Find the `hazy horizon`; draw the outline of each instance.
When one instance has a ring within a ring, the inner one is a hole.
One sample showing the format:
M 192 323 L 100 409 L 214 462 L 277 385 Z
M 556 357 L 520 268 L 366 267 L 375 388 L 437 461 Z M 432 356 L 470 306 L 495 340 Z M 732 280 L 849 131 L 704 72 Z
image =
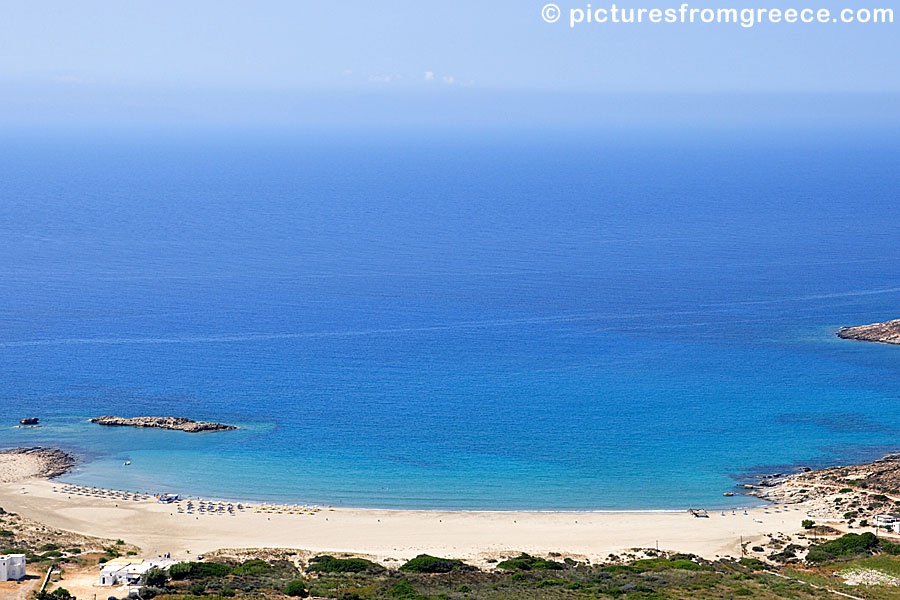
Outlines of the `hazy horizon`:
M 247 5 L 240 2 L 133 2 L 126 4 L 90 1 L 75 5 L 49 0 L 7 6 L 0 27 L 0 126 L 150 127 L 167 126 L 385 127 L 588 126 L 640 123 L 843 122 L 900 123 L 900 40 L 894 24 L 762 24 L 748 30 L 734 24 L 597 26 L 570 29 L 566 23 L 545 23 L 540 16 L 543 2 L 497 1 L 487 5 L 469 0 L 449 4 L 401 1 L 322 3 L 273 0 Z M 819 0 L 816 6 L 839 10 L 842 0 Z M 678 7 L 681 0 L 659 0 L 646 6 Z M 747 0 L 746 6 L 765 6 L 760 0 Z

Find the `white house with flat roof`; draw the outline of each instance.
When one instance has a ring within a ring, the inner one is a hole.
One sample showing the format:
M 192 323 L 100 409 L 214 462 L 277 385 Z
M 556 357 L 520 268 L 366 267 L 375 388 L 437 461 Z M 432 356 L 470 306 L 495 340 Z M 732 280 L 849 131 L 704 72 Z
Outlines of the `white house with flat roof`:
M 142 576 L 153 568 L 166 569 L 179 561 L 165 559 L 151 560 L 116 558 L 105 563 L 101 570 L 99 578 L 99 585 L 103 586 L 138 585 Z
M 26 573 L 26 556 L 23 554 L 9 554 L 5 555 L 0 555 L 0 581 L 19 580 L 24 578 Z
M 887 527 L 891 528 L 900 522 L 900 516 L 893 514 L 884 514 L 880 515 L 876 515 L 873 520 L 874 527 Z

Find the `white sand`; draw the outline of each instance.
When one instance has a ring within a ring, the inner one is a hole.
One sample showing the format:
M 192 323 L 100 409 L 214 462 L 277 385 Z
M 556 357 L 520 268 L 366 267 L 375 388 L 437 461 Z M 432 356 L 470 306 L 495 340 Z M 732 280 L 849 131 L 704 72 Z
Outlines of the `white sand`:
M 174 556 L 196 555 L 224 548 L 291 548 L 322 552 L 348 552 L 374 556 L 379 559 L 407 559 L 424 552 L 473 560 L 481 564 L 486 558 L 519 551 L 541 554 L 555 552 L 598 560 L 638 547 L 688 552 L 711 558 L 721 555 L 740 556 L 740 541 L 754 543 L 770 532 L 797 533 L 805 516 L 805 505 L 794 505 L 787 509 L 751 509 L 748 515 L 712 512 L 707 520 L 684 513 L 571 513 L 399 511 L 348 509 L 323 510 L 314 515 L 265 514 L 248 511 L 220 515 L 178 514 L 176 505 L 162 505 L 153 500 L 134 502 L 61 493 L 62 484 L 37 478 L 0 485 L 0 506 L 53 527 L 93 536 L 123 540 L 141 546 L 146 554 L 169 552 Z
M 0 484 L 6 484 L 33 478 L 40 476 L 44 471 L 47 462 L 40 456 L 32 454 L 0 454 Z

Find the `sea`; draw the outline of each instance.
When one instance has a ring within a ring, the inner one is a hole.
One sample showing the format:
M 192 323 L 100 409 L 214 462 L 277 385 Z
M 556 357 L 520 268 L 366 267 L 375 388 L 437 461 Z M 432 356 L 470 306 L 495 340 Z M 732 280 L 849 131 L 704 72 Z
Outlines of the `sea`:
M 739 486 L 761 474 L 869 460 L 900 449 L 900 347 L 839 340 L 838 327 L 900 318 L 900 136 L 888 129 L 772 126 L 538 131 L 450 131 L 20 132 L 0 140 L 0 447 L 54 446 L 76 453 L 79 463 L 63 482 L 218 498 L 396 509 L 572 511 L 722 509 L 759 504 Z M 178 416 L 236 424 L 238 431 L 200 434 L 94 426 L 88 419 L 97 416 Z M 16 428 L 23 417 L 40 417 L 41 428 Z

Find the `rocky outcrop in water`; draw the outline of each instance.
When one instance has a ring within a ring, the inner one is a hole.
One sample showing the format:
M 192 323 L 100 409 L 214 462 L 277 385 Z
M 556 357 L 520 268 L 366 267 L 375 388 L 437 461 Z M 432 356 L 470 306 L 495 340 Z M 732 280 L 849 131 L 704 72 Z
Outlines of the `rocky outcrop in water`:
M 845 339 L 889 344 L 900 345 L 900 319 L 890 321 L 861 326 L 847 327 L 840 329 L 837 333 L 838 337 Z
M 219 423 L 196 421 L 181 417 L 146 417 L 124 418 L 112 416 L 102 416 L 91 419 L 92 423 L 107 426 L 119 426 L 143 428 L 155 428 L 193 433 L 236 430 L 238 427 Z

